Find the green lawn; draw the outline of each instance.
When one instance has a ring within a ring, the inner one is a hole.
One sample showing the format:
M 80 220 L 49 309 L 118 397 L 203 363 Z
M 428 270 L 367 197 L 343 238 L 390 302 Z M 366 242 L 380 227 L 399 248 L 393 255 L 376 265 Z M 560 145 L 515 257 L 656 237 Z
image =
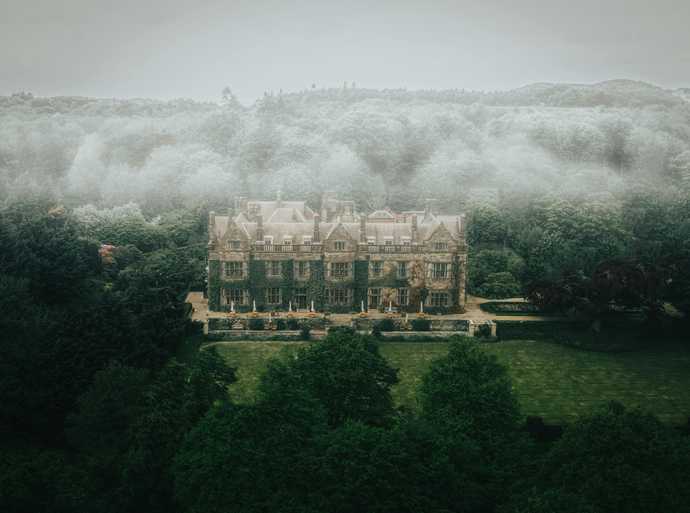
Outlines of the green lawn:
M 582 351 L 546 342 L 532 341 L 508 341 L 495 344 L 485 344 L 483 349 L 493 354 L 507 366 L 524 414 L 539 415 L 552 422 L 568 421 L 614 399 L 630 407 L 638 407 L 655 414 L 662 420 L 673 423 L 684 423 L 690 414 L 690 352 L 678 349 L 611 354 Z M 446 353 L 447 343 L 416 343 L 386 342 L 381 344 L 381 352 L 399 372 L 400 383 L 392 390 L 396 403 L 416 408 L 415 393 L 422 376 L 432 360 Z M 216 347 L 238 371 L 239 382 L 231 387 L 231 393 L 238 401 L 249 401 L 252 397 L 267 359 L 283 350 L 292 351 L 302 343 L 265 342 L 226 342 Z

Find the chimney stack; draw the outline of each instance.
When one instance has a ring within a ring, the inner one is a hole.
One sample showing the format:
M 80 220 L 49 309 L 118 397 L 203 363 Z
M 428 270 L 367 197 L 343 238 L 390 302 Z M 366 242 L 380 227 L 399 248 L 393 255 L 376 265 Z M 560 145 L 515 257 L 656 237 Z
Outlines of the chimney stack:
M 256 240 L 259 241 L 264 241 L 263 215 L 259 213 L 256 217 L 257 226 L 256 231 Z
M 429 198 L 425 200 L 425 210 L 424 214 L 426 219 L 429 215 L 433 215 L 433 208 L 435 200 Z
M 367 241 L 366 226 L 366 216 L 363 212 L 360 216 L 360 237 L 359 239 L 360 243 L 366 243 Z
M 458 217 L 458 237 L 462 243 L 466 243 L 465 230 L 465 218 L 464 214 Z
M 209 245 L 213 245 L 216 240 L 215 221 L 215 212 L 210 210 L 209 214 L 208 227 Z
M 313 233 L 312 242 L 315 243 L 320 243 L 320 216 L 317 212 L 314 215 L 314 222 Z

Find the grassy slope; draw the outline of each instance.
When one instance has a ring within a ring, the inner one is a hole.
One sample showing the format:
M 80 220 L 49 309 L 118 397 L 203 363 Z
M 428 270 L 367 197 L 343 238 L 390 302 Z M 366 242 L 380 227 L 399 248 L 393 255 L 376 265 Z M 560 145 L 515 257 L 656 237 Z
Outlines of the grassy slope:
M 615 399 L 631 407 L 640 407 L 659 416 L 664 421 L 683 424 L 690 413 L 690 352 L 673 349 L 616 354 L 586 352 L 545 342 L 529 341 L 509 341 L 496 344 L 487 344 L 482 346 L 507 365 L 523 410 L 526 415 L 539 415 L 553 422 L 572 420 L 606 402 Z M 415 407 L 415 392 L 423 374 L 433 359 L 445 354 L 448 346 L 444 343 L 400 343 L 389 342 L 381 344 L 382 353 L 399 372 L 400 382 L 392 391 L 398 404 Z M 231 394 L 239 401 L 251 400 L 261 372 L 267 359 L 283 350 L 298 347 L 297 343 L 266 342 L 230 342 L 218 346 L 219 352 L 225 356 L 231 365 L 238 367 L 239 383 L 233 385 Z

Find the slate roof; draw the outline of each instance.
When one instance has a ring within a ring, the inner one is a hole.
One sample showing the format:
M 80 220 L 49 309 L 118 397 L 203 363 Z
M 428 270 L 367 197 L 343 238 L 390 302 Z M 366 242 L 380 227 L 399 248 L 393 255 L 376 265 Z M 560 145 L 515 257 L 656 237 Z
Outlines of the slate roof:
M 287 237 L 291 236 L 294 244 L 301 244 L 304 236 L 313 236 L 314 221 L 305 221 L 295 222 L 282 222 L 264 221 L 263 226 L 264 235 L 273 237 L 274 243 L 279 244 Z M 376 244 L 385 244 L 387 237 L 392 237 L 395 244 L 401 243 L 403 237 L 412 237 L 412 223 L 374 222 L 366 222 L 366 237 L 375 237 Z M 447 216 L 430 216 L 418 224 L 418 240 L 427 240 L 440 224 L 444 225 L 453 236 L 457 236 L 458 230 L 458 221 L 462 222 L 460 216 Z M 329 235 L 339 226 L 343 227 L 355 242 L 359 242 L 361 225 L 357 222 L 321 222 L 320 231 L 322 241 L 327 240 Z M 256 235 L 257 223 L 248 221 L 242 213 L 235 217 L 235 221 L 245 232 L 250 240 L 254 242 Z M 227 230 L 229 217 L 216 215 L 215 220 L 215 231 L 217 238 L 221 238 Z M 289 206 L 274 210 L 271 218 L 283 219 L 295 214 Z
M 267 221 L 277 211 L 281 211 L 278 215 L 280 219 L 276 219 L 276 222 L 283 221 L 288 212 L 294 213 L 296 211 L 298 216 L 305 220 L 309 220 L 313 219 L 314 212 L 306 205 L 304 201 L 249 201 L 247 204 L 247 208 L 258 207 L 258 212 L 257 213 L 262 215 L 264 220 Z

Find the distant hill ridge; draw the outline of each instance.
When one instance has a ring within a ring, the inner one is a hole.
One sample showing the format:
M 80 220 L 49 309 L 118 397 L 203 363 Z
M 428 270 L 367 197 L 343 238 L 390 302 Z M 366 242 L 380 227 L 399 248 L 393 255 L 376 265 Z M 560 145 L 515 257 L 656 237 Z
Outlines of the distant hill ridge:
M 425 100 L 442 103 L 477 104 L 496 106 L 606 107 L 630 107 L 635 108 L 649 106 L 668 107 L 681 106 L 690 100 L 690 88 L 666 89 L 650 83 L 626 79 L 615 79 L 591 84 L 539 82 L 504 91 L 473 91 L 461 89 L 430 90 L 339 88 L 306 89 L 301 91 L 285 93 L 268 93 L 249 107 L 243 107 L 237 104 L 238 108 L 251 109 L 259 107 L 268 99 L 280 99 L 284 102 L 330 100 L 353 102 L 371 99 L 387 99 L 397 101 Z M 143 112 L 150 115 L 166 115 L 178 112 L 215 110 L 220 104 L 187 99 L 161 100 L 141 98 L 120 99 L 95 98 L 74 96 L 36 97 L 29 93 L 20 93 L 9 96 L 0 96 L 0 109 L 29 108 L 37 112 L 52 112 L 98 111 L 107 110 L 112 114 L 127 116 Z

